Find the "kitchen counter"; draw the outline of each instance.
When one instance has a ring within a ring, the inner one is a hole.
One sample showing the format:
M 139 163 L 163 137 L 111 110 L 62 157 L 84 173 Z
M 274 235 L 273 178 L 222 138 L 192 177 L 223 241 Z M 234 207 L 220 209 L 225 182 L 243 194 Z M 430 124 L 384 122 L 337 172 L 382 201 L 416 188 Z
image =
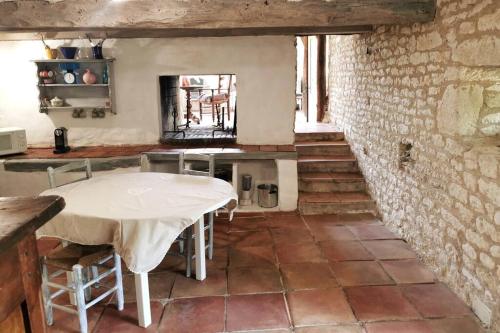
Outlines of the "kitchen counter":
M 214 154 L 216 159 L 221 160 L 269 160 L 282 159 L 295 160 L 297 156 L 294 145 L 230 145 L 223 147 L 208 147 L 196 148 L 184 146 L 159 145 L 110 146 L 86 147 L 77 147 L 64 154 L 54 154 L 52 148 L 30 148 L 25 154 L 12 155 L 3 157 L 4 171 L 25 172 L 46 171 L 48 166 L 57 167 L 73 161 L 88 158 L 92 159 L 92 171 L 106 171 L 121 168 L 139 167 L 141 163 L 141 155 L 145 154 L 150 162 L 177 160 L 179 152 L 206 153 Z

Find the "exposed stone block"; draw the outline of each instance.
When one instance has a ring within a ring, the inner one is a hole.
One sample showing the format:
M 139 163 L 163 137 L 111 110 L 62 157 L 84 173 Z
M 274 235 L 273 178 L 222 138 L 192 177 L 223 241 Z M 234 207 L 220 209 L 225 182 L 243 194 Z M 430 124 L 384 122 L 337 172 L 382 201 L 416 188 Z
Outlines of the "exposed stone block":
M 433 32 L 420 36 L 417 39 L 417 50 L 421 51 L 434 49 L 442 45 L 443 41 L 438 31 L 433 31 Z
M 491 30 L 496 31 L 500 30 L 500 9 L 497 9 L 494 13 L 480 17 L 478 21 L 478 29 L 481 31 L 487 31 Z
M 487 268 L 491 270 L 492 269 L 494 269 L 495 265 L 495 264 L 491 257 L 484 253 L 480 253 L 480 255 L 479 257 L 482 264 Z
M 467 203 L 468 201 L 468 193 L 466 189 L 459 185 L 454 183 L 452 183 L 449 185 L 449 189 L 450 195 L 464 203 Z
M 496 245 L 495 245 L 491 247 L 490 250 L 491 255 L 496 258 L 500 258 L 500 246 Z
M 495 136 L 499 134 L 500 134 L 500 125 L 492 125 L 485 127 L 481 128 L 480 132 L 486 136 Z
M 498 113 L 493 113 L 486 116 L 482 118 L 482 124 L 487 125 L 500 125 L 500 112 Z
M 438 108 L 437 120 L 438 122 L 438 128 L 441 132 L 452 135 L 473 135 L 476 130 L 476 127 L 479 116 L 480 109 L 483 103 L 483 87 L 479 85 L 474 84 L 470 85 L 449 85 L 446 89 L 442 100 Z
M 466 40 L 455 47 L 452 55 L 452 59 L 464 65 L 471 66 L 500 66 L 500 57 L 497 55 L 500 54 L 500 37 L 488 35 L 479 38 Z
M 463 245 L 462 244 L 462 248 L 465 254 L 470 258 L 475 260 L 476 258 L 477 260 L 477 254 L 473 247 L 467 243 Z
M 488 154 L 482 154 L 479 156 L 479 160 L 478 160 L 481 173 L 483 176 L 492 178 L 496 179 L 498 176 L 498 161 L 500 154 L 500 152 L 496 152 L 495 154 L 494 150 L 492 153 Z
M 479 187 L 479 191 L 498 206 L 500 206 L 500 185 L 494 182 L 488 181 L 481 178 L 478 182 Z

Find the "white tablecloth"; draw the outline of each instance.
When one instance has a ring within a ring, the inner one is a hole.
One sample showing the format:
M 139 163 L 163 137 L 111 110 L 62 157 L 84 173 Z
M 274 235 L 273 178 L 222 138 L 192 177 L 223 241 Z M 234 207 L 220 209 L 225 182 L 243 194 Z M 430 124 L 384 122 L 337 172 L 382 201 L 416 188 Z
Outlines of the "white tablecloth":
M 223 206 L 232 200 L 237 200 L 237 195 L 230 184 L 220 179 L 206 177 L 161 173 L 137 173 L 115 174 L 96 177 L 45 191 L 41 195 L 60 195 L 66 200 L 66 206 L 62 212 L 38 230 L 37 235 L 42 236 L 56 237 L 73 242 L 86 245 L 113 244 L 117 252 L 123 259 L 130 270 L 136 274 L 150 271 L 159 265 L 177 236 L 188 226 L 193 224 L 205 214 Z

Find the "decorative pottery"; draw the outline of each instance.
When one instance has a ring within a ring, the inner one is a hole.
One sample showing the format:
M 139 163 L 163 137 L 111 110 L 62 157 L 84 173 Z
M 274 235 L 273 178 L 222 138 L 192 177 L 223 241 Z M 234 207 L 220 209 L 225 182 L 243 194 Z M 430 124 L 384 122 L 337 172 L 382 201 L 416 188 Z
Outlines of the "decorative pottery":
M 63 55 L 66 59 L 74 59 L 76 54 L 76 51 L 79 49 L 76 47 L 60 47 L 60 50 Z
M 84 83 L 89 85 L 94 84 L 95 84 L 97 79 L 95 74 L 90 71 L 90 69 L 86 69 L 84 74 L 83 75 L 82 79 Z
M 58 50 L 56 49 L 52 49 L 49 47 L 45 47 L 45 52 L 47 59 L 56 59 L 58 54 Z
M 64 101 L 58 97 L 57 96 L 55 97 L 54 98 L 50 100 L 51 106 L 56 107 L 62 107 L 64 105 Z

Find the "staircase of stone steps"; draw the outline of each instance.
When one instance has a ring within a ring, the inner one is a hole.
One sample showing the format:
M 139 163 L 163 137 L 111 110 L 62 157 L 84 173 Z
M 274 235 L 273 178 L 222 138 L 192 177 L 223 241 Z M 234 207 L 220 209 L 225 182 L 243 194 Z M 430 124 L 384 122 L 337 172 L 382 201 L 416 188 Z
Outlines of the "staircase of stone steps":
M 330 132 L 311 133 L 296 133 L 296 140 L 295 145 L 298 155 L 299 191 L 299 210 L 303 215 L 358 213 L 365 212 L 376 213 L 376 205 L 367 192 L 365 180 L 359 170 L 356 159 L 344 137 L 343 133 Z

